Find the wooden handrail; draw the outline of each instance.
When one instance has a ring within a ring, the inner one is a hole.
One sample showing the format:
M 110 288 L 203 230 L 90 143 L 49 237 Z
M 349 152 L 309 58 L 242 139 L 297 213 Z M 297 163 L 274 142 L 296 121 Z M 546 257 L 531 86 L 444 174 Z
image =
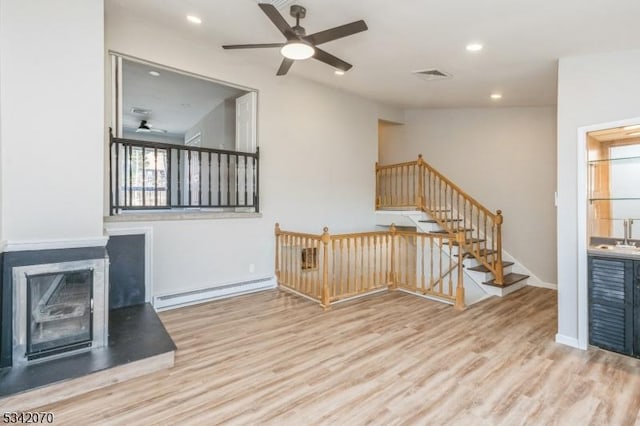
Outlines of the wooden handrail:
M 471 202 L 475 206 L 482 210 L 490 217 L 495 218 L 495 214 L 488 209 L 453 182 L 422 159 L 422 155 L 420 154 L 418 159 L 417 164 L 421 164 L 425 167 L 432 173 L 439 177 L 443 181 L 452 188 L 459 192 L 463 197 Z

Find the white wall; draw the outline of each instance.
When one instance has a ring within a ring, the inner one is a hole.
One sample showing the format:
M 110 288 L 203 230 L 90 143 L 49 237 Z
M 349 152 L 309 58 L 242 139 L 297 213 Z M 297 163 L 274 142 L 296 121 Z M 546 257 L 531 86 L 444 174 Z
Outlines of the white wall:
M 584 314 L 579 314 L 578 301 L 585 289 L 578 290 L 578 233 L 586 233 L 586 229 L 578 229 L 578 209 L 576 192 L 578 185 L 578 128 L 640 117 L 640 50 L 560 59 L 559 65 L 558 90 L 558 162 L 557 170 L 558 206 L 557 215 L 558 239 L 558 340 L 577 346 L 586 347 L 586 318 Z
M 377 125 L 379 105 L 345 93 L 297 78 L 293 74 L 286 77 L 275 77 L 275 69 L 248 66 L 242 62 L 245 55 L 239 55 L 212 48 L 211 41 L 192 38 L 184 33 L 173 33 L 164 26 L 118 16 L 107 20 L 107 46 L 115 51 L 258 90 L 258 141 L 260 148 L 260 198 L 262 217 L 253 219 L 204 220 L 136 223 L 108 223 L 108 227 L 151 226 L 154 231 L 154 271 L 156 295 L 213 286 L 274 275 L 273 227 L 276 221 L 285 229 L 321 233 L 323 225 L 329 226 L 331 232 L 370 229 L 374 226 L 374 167 L 377 149 Z M 255 266 L 255 272 L 249 273 L 251 263 Z
M 11 241 L 94 238 L 102 236 L 104 139 L 103 42 L 104 13 L 102 0 L 3 0 L 0 4 L 0 93 L 2 156 L 2 234 L 4 239 Z
M 555 187 L 556 111 L 554 107 L 490 108 L 409 110 L 405 114 L 405 126 L 387 126 L 385 140 L 380 151 L 381 164 L 415 160 L 420 152 L 426 161 L 491 210 L 502 209 L 504 218 L 503 233 L 503 248 L 545 283 L 556 284 L 554 195 Z
M 235 150 L 236 114 L 236 109 L 235 98 L 231 98 L 222 101 L 208 113 L 203 117 L 190 129 L 185 134 L 185 142 L 200 131 L 201 135 L 201 146 L 210 148 L 231 150 Z

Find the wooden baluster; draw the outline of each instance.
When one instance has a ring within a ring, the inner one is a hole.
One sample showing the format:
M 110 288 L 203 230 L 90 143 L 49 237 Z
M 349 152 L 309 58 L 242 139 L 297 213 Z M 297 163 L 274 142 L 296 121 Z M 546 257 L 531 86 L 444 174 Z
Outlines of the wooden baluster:
M 476 252 L 488 262 L 488 258 L 487 254 L 481 255 L 480 246 L 477 242 L 480 238 L 481 226 L 481 222 L 480 218 L 481 214 L 481 210 L 477 207 L 477 221 L 476 226 L 477 224 L 476 237 Z
M 376 179 L 375 194 L 375 209 L 378 210 L 380 206 L 380 192 L 381 188 L 380 184 L 379 165 L 378 161 L 375 164 L 375 175 Z
M 280 272 L 280 258 L 281 240 L 280 236 L 281 232 L 280 228 L 279 223 L 275 223 L 275 238 L 276 242 L 275 247 L 275 274 L 278 285 L 281 283 Z
M 373 265 L 372 278 L 370 282 L 369 283 L 369 288 L 374 287 L 375 289 L 376 285 L 377 265 L 378 264 L 377 259 L 377 253 L 376 236 L 374 235 L 370 237 L 373 241 Z
M 294 286 L 298 291 L 302 291 L 300 286 L 301 266 L 301 260 L 300 247 L 299 236 L 295 235 L 293 238 L 293 242 L 295 250 L 293 257 L 293 262 L 292 269 L 293 267 Z
M 391 291 L 396 289 L 395 269 L 396 247 L 396 231 L 395 224 L 392 223 L 390 227 L 390 269 L 388 279 L 388 287 Z
M 287 233 L 284 236 L 284 243 L 283 250 L 284 248 L 283 259 L 284 277 L 284 281 L 287 286 L 290 286 L 289 267 L 289 259 L 291 248 L 289 241 L 290 237 Z
M 346 238 L 346 245 L 344 239 L 340 239 L 340 275 L 342 278 L 342 264 L 345 263 L 344 258 L 344 253 L 343 244 L 347 246 L 347 258 L 346 267 L 347 275 L 345 279 L 344 277 L 341 281 L 346 282 L 346 290 L 344 287 L 342 290 L 342 294 L 349 293 L 351 290 L 351 245 L 351 238 Z
M 417 181 L 418 185 L 417 192 L 417 198 L 416 200 L 418 209 L 424 208 L 425 203 L 424 202 L 424 185 L 423 176 L 424 166 L 422 156 L 422 154 L 419 154 L 417 164 Z
M 488 251 L 490 248 L 488 244 L 486 242 L 488 241 L 487 226 L 488 217 L 486 213 L 484 215 L 484 228 L 483 239 L 485 239 L 485 243 L 484 245 L 486 250 Z M 492 258 L 495 259 L 495 256 Z M 480 244 L 480 243 L 481 242 L 477 243 Z
M 360 284 L 358 288 L 356 288 L 356 292 L 361 292 L 365 285 L 364 282 L 366 275 L 364 267 L 364 260 L 365 254 L 364 256 L 365 248 L 364 239 L 361 235 L 359 239 L 361 251 L 360 266 Z
M 337 259 L 337 251 L 336 246 L 338 243 L 336 239 L 331 239 L 331 253 L 332 259 L 331 276 L 329 281 L 330 287 L 331 295 L 335 296 L 337 292 L 336 284 L 337 280 L 336 278 L 337 274 L 336 270 L 337 270 L 338 266 Z
M 434 239 L 431 235 L 430 238 L 430 269 L 430 274 L 429 291 L 433 291 L 434 283 Z
M 431 171 L 427 168 L 425 167 L 426 180 L 427 194 L 426 205 L 429 210 L 432 210 L 432 194 L 431 185 L 432 187 Z
M 423 293 L 425 289 L 425 270 L 424 272 L 425 264 L 425 240 L 426 236 L 424 234 L 420 234 L 419 236 L 420 246 L 420 254 L 421 260 L 420 273 L 421 277 L 420 282 L 420 287 Z
M 450 200 L 448 207 L 450 211 L 450 215 L 452 220 L 452 222 L 450 222 L 450 229 L 454 229 L 458 222 L 454 222 L 453 219 L 457 219 L 458 218 L 454 216 L 458 213 L 454 211 L 454 201 L 453 203 L 454 195 L 454 191 L 453 187 L 450 187 Z
M 501 229 L 503 221 L 502 211 L 497 209 L 495 221 L 496 219 L 496 255 L 494 256 L 496 260 L 496 266 L 494 274 L 495 276 L 495 283 L 499 285 L 503 285 L 504 281 L 502 257 L 502 245 L 501 236 L 502 232 Z
M 299 273 L 300 277 L 299 280 L 301 292 L 308 295 L 305 280 L 306 276 L 306 267 L 307 257 L 305 241 L 305 237 L 299 237 L 300 253 L 300 258 L 298 259 L 300 263 Z M 305 260 L 303 263 L 302 253 L 305 253 Z
M 439 263 L 439 267 L 438 276 L 439 276 L 438 280 L 440 291 L 441 293 L 443 290 L 443 261 L 442 257 L 443 257 L 442 251 L 444 250 L 440 249 L 442 250 L 438 250 Z M 444 247 L 443 246 L 443 241 L 444 240 L 440 239 L 440 248 Z M 448 238 L 447 243 L 451 242 Z
M 324 227 L 323 232 L 321 238 L 323 245 L 323 249 L 324 257 L 325 261 L 323 265 L 322 294 L 322 304 L 325 310 L 330 309 L 329 283 L 329 272 L 327 258 L 328 260 L 329 243 L 331 239 L 329 232 L 328 227 Z
M 369 236 L 363 236 L 363 240 L 366 247 L 366 266 L 364 276 L 363 284 L 363 288 L 361 288 L 361 292 L 366 291 L 370 286 L 371 262 L 371 247 L 370 243 Z
M 449 270 L 448 277 L 448 296 L 452 296 L 453 294 L 453 281 L 452 283 L 453 276 L 452 278 L 453 271 L 452 273 L 453 267 L 453 242 L 450 238 L 449 253 L 449 263 L 448 272 Z M 458 252 L 461 253 L 462 245 L 462 244 L 459 239 L 457 240 L 458 244 Z
M 465 310 L 465 293 L 463 279 L 463 265 L 462 258 L 458 258 L 457 271 L 457 279 L 456 296 L 454 308 L 458 310 Z M 463 233 L 458 233 L 457 236 L 459 245 L 465 238 Z
M 410 256 L 409 252 L 410 246 L 410 240 L 408 236 L 404 234 L 403 239 L 404 239 L 405 253 L 405 277 L 404 282 L 405 286 L 409 286 L 412 284 L 411 281 L 410 272 L 411 270 L 409 260 Z
M 490 248 L 495 251 L 496 251 L 496 234 L 495 236 L 496 229 L 496 225 L 495 221 L 492 221 L 491 228 L 491 246 Z M 497 260 L 496 262 L 497 256 L 495 256 L 494 255 L 492 264 L 494 271 L 495 271 Z

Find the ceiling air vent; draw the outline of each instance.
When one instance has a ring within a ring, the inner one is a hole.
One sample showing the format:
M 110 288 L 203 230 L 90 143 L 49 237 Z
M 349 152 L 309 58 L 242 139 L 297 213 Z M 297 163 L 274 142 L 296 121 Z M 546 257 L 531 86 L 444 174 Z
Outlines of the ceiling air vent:
M 136 114 L 148 116 L 151 112 L 151 110 L 143 108 L 137 107 L 132 107 L 131 109 L 131 113 Z
M 271 4 L 277 8 L 278 9 L 283 9 L 291 4 L 295 0 L 256 0 L 257 3 L 266 3 Z
M 425 69 L 427 70 L 414 71 L 413 74 L 420 78 L 424 80 L 430 81 L 448 79 L 452 78 L 452 75 L 437 69 Z

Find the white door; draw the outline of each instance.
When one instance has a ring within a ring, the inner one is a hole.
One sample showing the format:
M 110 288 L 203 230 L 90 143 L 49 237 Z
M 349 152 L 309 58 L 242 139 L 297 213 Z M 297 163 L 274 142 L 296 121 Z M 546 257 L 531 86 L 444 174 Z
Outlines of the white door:
M 257 144 L 257 92 L 250 92 L 236 99 L 236 151 L 242 152 L 255 153 Z M 238 198 L 236 201 L 237 205 L 249 205 L 253 204 L 254 173 L 254 165 L 252 159 L 247 159 L 246 168 L 244 157 L 239 157 L 237 166 Z
M 236 151 L 254 153 L 256 148 L 257 97 L 257 92 L 250 92 L 236 99 Z

